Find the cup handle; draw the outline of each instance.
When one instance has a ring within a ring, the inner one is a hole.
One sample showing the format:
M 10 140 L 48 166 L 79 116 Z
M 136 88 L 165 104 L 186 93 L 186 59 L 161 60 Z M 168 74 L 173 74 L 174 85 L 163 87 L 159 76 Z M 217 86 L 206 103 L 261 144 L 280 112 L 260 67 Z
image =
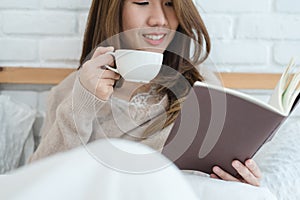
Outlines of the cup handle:
M 112 68 L 112 67 L 108 65 L 104 65 L 106 69 L 107 69 L 119 74 L 119 72 L 116 68 Z
M 119 74 L 119 71 L 115 68 L 112 67 L 108 65 L 104 65 L 106 69 L 107 69 Z M 104 54 L 109 54 L 113 56 L 114 60 L 115 58 L 115 53 L 113 52 L 107 52 Z

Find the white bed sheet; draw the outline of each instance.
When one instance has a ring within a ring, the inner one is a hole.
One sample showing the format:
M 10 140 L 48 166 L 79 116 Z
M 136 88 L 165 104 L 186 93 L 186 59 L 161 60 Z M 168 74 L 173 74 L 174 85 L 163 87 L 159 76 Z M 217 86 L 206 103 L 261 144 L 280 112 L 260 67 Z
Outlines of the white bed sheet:
M 125 199 L 137 200 L 144 199 L 170 199 L 174 200 L 178 199 L 201 200 L 219 199 L 230 200 L 240 199 L 247 200 L 275 200 L 276 198 L 265 188 L 260 188 L 240 183 L 220 181 L 193 174 L 183 173 L 179 170 L 164 157 L 145 146 L 140 144 L 122 140 L 100 140 L 91 144 L 87 147 L 81 147 L 65 153 L 58 154 L 19 169 L 7 175 L 0 177 L 0 199 L 11 200 L 31 199 L 58 200 L 62 199 L 83 200 L 104 199 L 108 200 Z M 132 153 L 139 152 L 138 155 Z M 140 156 L 137 160 L 135 156 Z

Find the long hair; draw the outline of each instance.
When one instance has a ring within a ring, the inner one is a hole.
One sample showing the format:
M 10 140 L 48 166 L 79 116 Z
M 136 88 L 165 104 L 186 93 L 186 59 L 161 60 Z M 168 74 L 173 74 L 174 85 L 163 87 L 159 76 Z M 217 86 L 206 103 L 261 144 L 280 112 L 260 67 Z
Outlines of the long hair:
M 177 117 L 181 107 L 180 104 L 183 102 L 191 87 L 197 81 L 204 81 L 199 72 L 195 67 L 202 63 L 208 56 L 211 49 L 210 38 L 204 23 L 197 9 L 191 0 L 173 0 L 173 5 L 179 24 L 174 38 L 164 53 L 163 66 L 161 71 L 156 79 L 156 83 L 160 83 L 157 91 L 163 95 L 167 94 L 169 101 L 169 105 L 166 111 L 165 119 L 159 119 L 145 131 L 144 136 L 146 136 L 170 125 Z M 82 53 L 80 61 L 80 67 L 91 53 L 99 44 L 104 45 L 103 42 L 109 41 L 108 39 L 122 32 L 122 10 L 124 0 L 93 0 L 90 10 L 84 37 Z M 191 41 L 194 50 L 190 56 Z M 178 73 L 173 73 L 169 68 Z M 107 45 L 112 45 L 108 42 Z

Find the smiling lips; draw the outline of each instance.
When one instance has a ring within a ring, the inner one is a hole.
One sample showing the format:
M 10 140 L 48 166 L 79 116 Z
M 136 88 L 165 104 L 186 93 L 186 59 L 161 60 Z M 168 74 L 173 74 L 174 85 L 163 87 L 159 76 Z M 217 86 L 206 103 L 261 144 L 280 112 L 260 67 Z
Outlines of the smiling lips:
M 150 34 L 143 34 L 144 37 L 146 41 L 147 42 L 152 45 L 159 45 L 163 42 L 165 37 L 168 34 L 164 33 L 152 33 Z

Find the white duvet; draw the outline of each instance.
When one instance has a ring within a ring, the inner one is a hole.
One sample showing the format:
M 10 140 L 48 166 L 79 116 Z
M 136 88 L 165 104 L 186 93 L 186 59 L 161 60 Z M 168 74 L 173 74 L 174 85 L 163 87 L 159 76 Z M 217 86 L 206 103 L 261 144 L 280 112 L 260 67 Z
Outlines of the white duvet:
M 0 176 L 0 199 L 11 200 L 22 200 L 26 199 L 31 200 L 39 199 L 48 200 L 58 200 L 62 199 L 83 200 L 105 199 L 107 200 L 128 199 L 132 200 L 163 199 L 181 200 L 185 199 L 194 200 L 198 199 L 213 200 L 217 199 L 240 200 L 272 200 L 276 199 L 267 188 L 261 187 L 256 187 L 241 183 L 221 181 L 189 173 L 183 173 L 161 155 L 154 152 L 149 148 L 140 144 L 122 140 L 101 140 L 91 144 L 86 147 L 81 147 L 68 152 L 59 154 L 19 169 L 7 175 Z M 132 152 L 140 152 L 136 155 Z
M 272 140 L 272 141 L 263 146 L 256 156 L 255 159 L 262 171 L 264 176 L 262 181 L 262 185 L 267 186 L 271 192 L 275 194 L 278 200 L 300 200 L 300 118 L 289 118 L 285 123 L 278 132 Z

